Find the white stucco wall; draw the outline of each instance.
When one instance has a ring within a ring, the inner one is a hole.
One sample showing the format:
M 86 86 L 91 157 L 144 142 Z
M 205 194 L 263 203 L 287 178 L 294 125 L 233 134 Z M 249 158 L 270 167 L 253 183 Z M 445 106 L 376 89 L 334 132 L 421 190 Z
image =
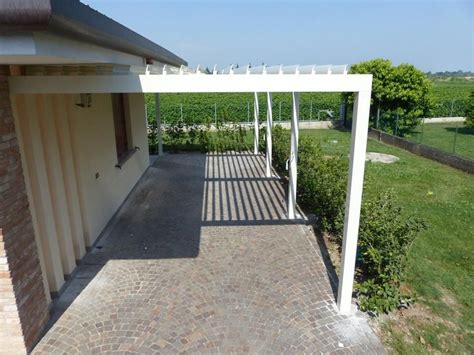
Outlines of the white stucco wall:
M 46 286 L 53 292 L 59 291 L 64 282 L 64 275 L 72 273 L 77 261 L 83 257 L 86 246 L 91 246 L 149 165 L 149 159 L 143 94 L 129 94 L 131 146 L 140 148 L 123 164 L 121 169 L 116 167 L 117 159 L 111 94 L 93 94 L 91 107 L 86 108 L 78 107 L 79 95 L 14 95 L 12 99 L 16 124 L 22 156 L 22 161 L 36 236 L 40 250 L 40 256 Z
M 74 105 L 70 117 L 70 123 L 78 174 L 78 180 L 82 197 L 82 212 L 85 216 L 85 225 L 86 245 L 90 246 L 101 232 L 145 170 L 149 166 L 148 147 L 145 120 L 144 101 L 143 94 L 129 94 L 129 99 L 132 145 L 140 148 L 123 165 L 121 169 L 115 167 L 117 160 L 115 141 L 114 127 L 110 94 L 94 94 L 92 98 L 92 106 L 88 108 L 82 108 Z M 95 178 L 98 172 L 99 177 Z

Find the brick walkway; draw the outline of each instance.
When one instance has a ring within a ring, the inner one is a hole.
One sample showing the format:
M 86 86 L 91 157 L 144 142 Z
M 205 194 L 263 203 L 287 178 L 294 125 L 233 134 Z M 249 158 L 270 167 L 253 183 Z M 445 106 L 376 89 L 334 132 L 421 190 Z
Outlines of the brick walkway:
M 284 192 L 277 179 L 263 178 L 263 158 L 245 154 L 209 155 L 181 154 L 161 156 L 147 172 L 93 251 L 86 256 L 75 277 L 56 304 L 54 317 L 55 323 L 36 347 L 34 353 L 92 353 L 96 352 L 163 353 L 189 352 L 250 353 L 327 353 L 384 353 L 383 348 L 361 315 L 347 317 L 336 315 L 334 293 L 317 241 L 303 221 L 293 222 L 286 220 Z

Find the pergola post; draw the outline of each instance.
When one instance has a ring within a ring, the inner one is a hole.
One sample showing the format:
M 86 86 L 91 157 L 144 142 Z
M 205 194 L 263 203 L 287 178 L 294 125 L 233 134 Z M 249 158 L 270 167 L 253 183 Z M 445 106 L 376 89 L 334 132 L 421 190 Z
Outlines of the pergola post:
M 272 93 L 267 91 L 267 110 L 266 133 L 266 177 L 272 177 L 271 171 L 272 163 L 272 127 L 273 123 L 272 114 Z
M 158 151 L 158 155 L 162 155 L 163 153 L 162 130 L 161 132 L 161 117 L 160 104 L 160 100 L 159 93 L 155 93 L 155 109 L 157 128 L 157 135 Z
M 350 157 L 349 174 L 346 203 L 342 250 L 342 258 L 341 273 L 339 279 L 337 306 L 341 314 L 350 314 L 356 258 L 358 233 L 362 198 L 364 174 L 368 128 L 371 91 L 362 91 L 355 94 L 354 113 L 352 123 L 351 148 Z
M 259 111 L 258 94 L 256 91 L 254 94 L 254 153 L 256 156 L 259 152 Z
M 299 123 L 299 108 L 300 94 L 297 92 L 292 92 L 292 109 L 291 130 L 290 147 L 289 170 L 289 180 L 288 203 L 288 219 L 295 219 L 296 215 L 296 202 L 297 180 L 297 159 L 298 155 Z

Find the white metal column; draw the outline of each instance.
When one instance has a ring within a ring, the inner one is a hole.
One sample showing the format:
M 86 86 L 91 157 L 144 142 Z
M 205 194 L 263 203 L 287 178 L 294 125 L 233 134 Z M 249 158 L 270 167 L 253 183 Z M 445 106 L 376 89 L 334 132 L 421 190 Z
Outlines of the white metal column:
M 259 111 L 258 94 L 256 91 L 254 94 L 254 153 L 256 156 L 259 152 Z
M 161 128 L 161 119 L 160 104 L 160 100 L 159 93 L 155 93 L 155 111 L 156 115 L 157 131 L 158 154 L 158 155 L 162 155 L 163 153 L 162 133 Z
M 351 147 L 348 184 L 346 202 L 343 240 L 341 273 L 339 278 L 338 297 L 337 302 L 340 314 L 350 314 L 356 257 L 358 233 L 362 198 L 364 174 L 367 141 L 371 91 L 363 91 L 355 94 L 354 111 L 352 126 Z
M 271 171 L 272 163 L 272 127 L 273 123 L 272 114 L 272 93 L 267 91 L 267 110 L 266 133 L 266 177 L 271 177 L 272 175 Z
M 292 92 L 292 109 L 291 132 L 290 148 L 289 167 L 289 180 L 288 203 L 288 219 L 295 219 L 296 215 L 296 202 L 297 180 L 297 159 L 298 155 L 299 123 L 299 108 L 300 94 L 296 92 Z

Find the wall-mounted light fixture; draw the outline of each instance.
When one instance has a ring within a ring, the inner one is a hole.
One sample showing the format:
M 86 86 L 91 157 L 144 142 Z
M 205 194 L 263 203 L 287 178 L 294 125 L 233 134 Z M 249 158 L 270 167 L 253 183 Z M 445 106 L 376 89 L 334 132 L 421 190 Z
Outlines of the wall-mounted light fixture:
M 92 95 L 90 94 L 80 94 L 79 103 L 76 103 L 77 106 L 85 108 L 91 107 L 92 101 Z

